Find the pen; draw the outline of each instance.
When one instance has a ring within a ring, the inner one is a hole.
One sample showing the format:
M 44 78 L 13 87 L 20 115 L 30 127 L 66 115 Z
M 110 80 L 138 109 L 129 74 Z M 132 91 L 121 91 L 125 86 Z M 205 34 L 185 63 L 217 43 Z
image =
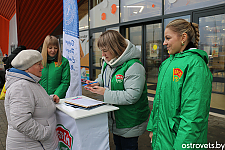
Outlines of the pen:
M 99 83 L 97 82 L 98 81 L 87 84 L 84 84 L 81 86 L 85 86 L 90 84 Z

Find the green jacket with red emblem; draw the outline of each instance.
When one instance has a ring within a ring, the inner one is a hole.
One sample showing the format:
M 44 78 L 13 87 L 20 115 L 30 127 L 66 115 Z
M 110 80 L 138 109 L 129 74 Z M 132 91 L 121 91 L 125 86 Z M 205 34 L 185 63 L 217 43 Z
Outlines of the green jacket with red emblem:
M 119 128 L 130 128 L 141 124 L 148 119 L 150 111 L 149 108 L 148 104 L 147 91 L 147 85 L 148 84 L 144 83 L 144 88 L 139 99 L 135 103 L 128 105 L 121 105 L 115 104 L 115 106 L 119 107 L 119 110 L 115 111 L 116 127 Z M 128 61 L 123 63 L 123 65 L 117 67 L 113 74 L 112 73 L 111 84 L 111 90 L 113 91 L 120 90 L 118 91 L 123 91 L 125 90 L 124 85 L 124 77 L 126 72 L 129 68 L 131 66 L 135 63 L 137 63 L 141 64 L 141 62 L 137 59 L 132 59 Z M 104 71 L 107 65 L 107 63 L 104 63 L 103 70 Z
M 104 97 L 104 101 L 119 107 L 120 109 L 113 112 L 109 113 L 109 128 L 112 133 L 124 137 L 136 137 L 142 135 L 146 131 L 147 121 L 150 113 L 147 96 L 147 89 L 146 82 L 145 69 L 139 60 L 141 57 L 141 51 L 133 44 L 128 40 L 125 41 L 129 44 L 121 56 L 113 58 L 108 62 L 105 58 L 105 62 L 101 70 L 101 74 L 99 74 L 96 80 L 100 85 L 100 86 L 105 88 Z
M 66 58 L 62 56 L 62 62 L 60 66 L 57 66 L 57 62 L 52 61 L 51 63 L 47 63 L 46 67 L 43 68 L 42 73 L 41 79 L 39 82 L 49 95 L 53 94 L 57 95 L 60 99 L 65 98 L 67 90 L 68 90 L 70 83 L 70 69 L 69 62 Z
M 176 150 L 180 150 L 183 148 L 191 148 L 191 144 L 207 144 L 207 139 L 208 119 L 210 106 L 212 86 L 212 75 L 207 65 L 208 61 L 208 56 L 206 52 L 198 49 L 189 49 L 185 51 L 171 56 L 166 60 L 162 63 L 159 70 L 157 87 L 152 110 L 147 128 L 147 130 L 153 132 L 152 145 L 153 150 L 162 150 L 160 149 L 170 150 L 174 149 Z

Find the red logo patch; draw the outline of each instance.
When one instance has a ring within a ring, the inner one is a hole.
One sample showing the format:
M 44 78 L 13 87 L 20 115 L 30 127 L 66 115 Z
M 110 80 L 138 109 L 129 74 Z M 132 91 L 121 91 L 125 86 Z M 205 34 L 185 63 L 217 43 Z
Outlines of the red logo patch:
M 181 77 L 183 73 L 183 71 L 179 68 L 173 68 L 173 82 L 175 79 L 175 82 L 178 82 Z
M 59 67 L 61 66 L 62 62 L 61 63 L 59 66 L 57 66 L 58 64 L 58 62 L 53 62 L 55 63 L 55 67 Z
M 116 81 L 117 83 L 121 83 L 123 80 L 124 76 L 119 74 L 117 75 L 116 76 Z

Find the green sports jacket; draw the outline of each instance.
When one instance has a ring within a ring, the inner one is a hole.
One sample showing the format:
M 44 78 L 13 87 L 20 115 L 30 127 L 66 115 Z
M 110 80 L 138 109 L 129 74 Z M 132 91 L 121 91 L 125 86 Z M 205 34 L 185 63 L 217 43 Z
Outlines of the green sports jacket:
M 191 148 L 192 144 L 207 144 L 207 138 L 208 120 L 210 105 L 212 86 L 212 75 L 207 65 L 208 61 L 208 57 L 206 52 L 198 49 L 190 49 L 185 51 L 171 56 L 161 64 L 159 71 L 157 87 L 152 110 L 147 128 L 147 130 L 153 132 L 152 146 L 153 150 L 180 150 L 183 148 Z M 204 149 L 204 145 L 203 147 L 197 149 Z
M 60 99 L 65 98 L 66 94 L 67 91 L 70 84 L 70 69 L 69 62 L 66 58 L 62 56 L 62 62 L 60 66 L 57 66 L 57 62 L 55 62 L 47 63 L 46 67 L 43 68 L 42 73 L 41 79 L 39 82 L 49 95 L 53 94 L 57 95 Z
M 148 104 L 147 91 L 147 86 L 145 81 L 144 86 L 144 88 L 142 92 L 141 96 L 137 102 L 133 104 L 127 105 L 116 105 L 115 103 L 115 106 L 119 107 L 119 110 L 115 111 L 115 115 L 116 127 L 119 128 L 130 128 L 141 124 L 148 119 L 150 111 L 149 108 Z M 141 62 L 137 59 L 132 59 L 124 63 L 116 69 L 112 75 L 111 84 L 111 89 L 112 91 L 116 91 L 118 90 L 123 91 L 125 90 L 124 85 L 124 77 L 126 72 L 129 68 L 131 66 L 136 62 L 141 64 Z M 103 70 L 104 72 L 106 65 L 108 64 L 104 63 Z

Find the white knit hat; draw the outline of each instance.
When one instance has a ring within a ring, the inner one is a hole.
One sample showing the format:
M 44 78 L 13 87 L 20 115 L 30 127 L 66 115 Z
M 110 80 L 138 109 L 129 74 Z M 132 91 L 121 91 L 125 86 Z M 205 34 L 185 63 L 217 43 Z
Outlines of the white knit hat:
M 35 64 L 36 63 L 42 60 L 43 58 L 40 52 L 39 51 L 30 49 L 31 50 L 24 50 L 22 51 L 13 59 L 11 63 L 14 68 L 21 70 L 25 70 L 29 68 Z

